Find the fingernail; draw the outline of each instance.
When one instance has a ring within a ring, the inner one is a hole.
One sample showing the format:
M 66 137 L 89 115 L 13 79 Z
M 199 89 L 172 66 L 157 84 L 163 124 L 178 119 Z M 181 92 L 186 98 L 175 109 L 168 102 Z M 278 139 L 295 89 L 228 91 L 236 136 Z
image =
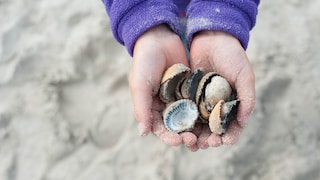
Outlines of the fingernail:
M 138 129 L 140 136 L 145 136 L 149 133 L 146 132 L 146 126 L 142 123 L 138 123 Z

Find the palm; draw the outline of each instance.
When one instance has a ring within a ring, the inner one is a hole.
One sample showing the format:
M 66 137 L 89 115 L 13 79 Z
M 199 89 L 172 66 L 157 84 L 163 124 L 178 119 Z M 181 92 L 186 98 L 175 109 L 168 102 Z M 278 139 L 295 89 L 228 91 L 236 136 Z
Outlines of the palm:
M 196 137 L 191 133 L 186 133 L 178 134 L 167 131 L 163 123 L 161 113 L 164 107 L 157 95 L 159 88 L 161 79 L 164 72 L 171 65 L 178 63 L 182 63 L 189 66 L 183 45 L 179 37 L 168 29 L 166 26 L 162 25 L 150 30 L 141 36 L 136 43 L 134 50 L 133 62 L 132 64 L 129 81 L 136 117 L 139 124 L 140 134 L 145 135 L 151 131 L 163 141 L 170 145 L 179 145 L 183 143 L 190 146 L 196 142 Z
M 222 137 L 211 134 L 207 127 L 202 129 L 198 143 L 200 146 L 207 147 L 208 145 L 215 146 L 222 144 L 234 144 L 237 140 L 247 120 L 253 109 L 255 101 L 254 75 L 251 67 L 245 52 L 241 46 L 238 40 L 231 36 L 221 32 L 217 32 L 207 31 L 209 32 L 204 32 L 196 36 L 193 41 L 191 48 L 191 68 L 194 69 L 201 67 L 205 69 L 205 71 L 216 71 L 227 79 L 231 85 L 237 92 L 237 97 L 240 101 L 237 117 L 237 121 L 232 121 L 228 131 Z

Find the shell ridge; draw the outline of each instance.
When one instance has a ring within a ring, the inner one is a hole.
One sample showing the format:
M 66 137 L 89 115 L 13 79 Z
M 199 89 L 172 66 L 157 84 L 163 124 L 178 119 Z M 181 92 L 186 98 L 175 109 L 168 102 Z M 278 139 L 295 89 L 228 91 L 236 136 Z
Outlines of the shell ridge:
M 175 102 L 168 106 L 164 114 L 164 123 L 166 128 L 171 131 L 177 132 L 181 132 L 189 129 L 193 127 L 197 119 L 198 115 L 198 111 L 194 102 L 188 99 L 183 99 Z

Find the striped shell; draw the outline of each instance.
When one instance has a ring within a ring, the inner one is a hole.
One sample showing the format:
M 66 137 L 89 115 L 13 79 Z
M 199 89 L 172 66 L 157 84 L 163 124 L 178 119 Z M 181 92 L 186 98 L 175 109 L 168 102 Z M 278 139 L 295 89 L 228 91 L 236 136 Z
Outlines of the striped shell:
M 233 119 L 236 114 L 236 108 L 238 105 L 239 101 L 237 100 L 230 101 L 226 102 L 224 100 L 220 100 L 215 106 L 212 111 L 209 118 L 209 127 L 212 133 L 216 134 L 220 134 L 218 135 L 225 133 L 231 120 Z
M 195 102 L 197 90 L 199 85 L 200 81 L 204 75 L 204 71 L 201 69 L 196 69 L 184 80 L 181 86 L 180 91 L 184 99 L 189 99 Z
M 175 64 L 167 69 L 164 74 L 161 81 L 160 88 L 159 96 L 162 102 L 167 103 L 169 103 L 177 100 L 175 91 L 177 87 L 185 76 L 186 76 L 186 74 L 190 72 L 190 68 L 182 64 Z
M 176 101 L 171 104 L 164 110 L 163 115 L 164 123 L 166 128 L 170 131 L 178 133 L 183 131 L 187 131 L 192 129 L 198 117 L 199 113 L 197 107 L 197 105 L 192 101 L 188 99 L 183 99 Z

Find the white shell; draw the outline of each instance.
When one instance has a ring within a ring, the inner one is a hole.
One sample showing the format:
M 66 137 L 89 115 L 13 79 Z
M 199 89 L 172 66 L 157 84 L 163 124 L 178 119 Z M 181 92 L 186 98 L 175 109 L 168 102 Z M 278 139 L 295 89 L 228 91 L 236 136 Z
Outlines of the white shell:
M 165 110 L 163 114 L 163 118 L 165 127 L 170 131 L 172 131 L 178 133 L 183 131 L 187 131 L 192 129 L 198 117 L 199 113 L 197 107 L 197 106 L 193 101 L 186 99 L 181 99 L 169 105 Z
M 213 76 L 210 83 L 208 84 L 207 85 L 205 89 L 205 103 L 208 110 L 211 111 L 216 104 L 221 100 L 225 100 L 226 101 L 230 96 L 232 92 L 232 89 L 226 79 L 220 76 Z

